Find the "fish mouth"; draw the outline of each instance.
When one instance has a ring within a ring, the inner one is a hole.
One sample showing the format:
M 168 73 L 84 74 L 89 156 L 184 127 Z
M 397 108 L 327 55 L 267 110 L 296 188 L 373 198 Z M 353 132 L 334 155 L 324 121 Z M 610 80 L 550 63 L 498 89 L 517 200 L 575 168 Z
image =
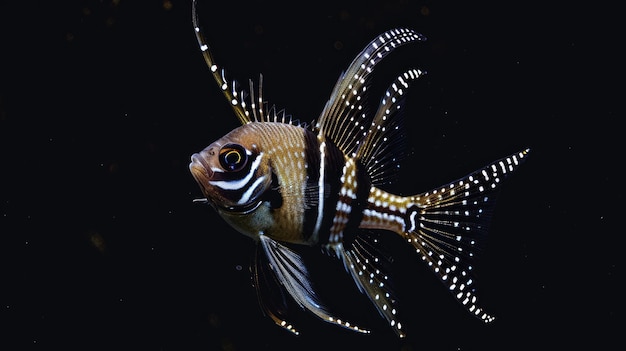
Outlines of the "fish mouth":
M 192 175 L 203 191 L 206 195 L 206 185 L 213 175 L 213 172 L 208 164 L 206 160 L 202 155 L 198 153 L 194 153 L 191 157 L 191 161 L 189 165 L 189 169 Z

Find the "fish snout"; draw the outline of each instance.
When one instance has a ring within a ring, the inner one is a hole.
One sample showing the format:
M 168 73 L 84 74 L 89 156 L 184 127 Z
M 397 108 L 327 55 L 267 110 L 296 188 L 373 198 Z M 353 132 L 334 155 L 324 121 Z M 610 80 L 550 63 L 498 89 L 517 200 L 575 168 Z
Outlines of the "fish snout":
M 197 181 L 202 184 L 212 178 L 214 173 L 211 168 L 207 159 L 209 155 L 208 151 L 203 151 L 199 153 L 194 153 L 191 157 L 191 161 L 189 165 L 190 171 L 196 180 Z

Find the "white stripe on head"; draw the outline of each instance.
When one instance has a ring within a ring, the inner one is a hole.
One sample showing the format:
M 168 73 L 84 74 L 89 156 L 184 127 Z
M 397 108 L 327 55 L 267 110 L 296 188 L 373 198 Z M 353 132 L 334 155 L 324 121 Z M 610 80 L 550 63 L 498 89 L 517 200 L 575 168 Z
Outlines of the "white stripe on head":
M 242 196 L 238 202 L 237 203 L 238 205 L 242 205 L 247 203 L 252 195 L 256 189 L 266 178 L 266 176 L 262 176 L 257 179 Z
M 220 188 L 224 190 L 239 190 L 246 186 L 246 185 L 250 180 L 255 173 L 258 168 L 262 158 L 263 154 L 264 153 L 260 153 L 251 166 L 250 170 L 247 175 L 243 178 L 238 180 L 223 181 L 209 181 L 209 184 Z

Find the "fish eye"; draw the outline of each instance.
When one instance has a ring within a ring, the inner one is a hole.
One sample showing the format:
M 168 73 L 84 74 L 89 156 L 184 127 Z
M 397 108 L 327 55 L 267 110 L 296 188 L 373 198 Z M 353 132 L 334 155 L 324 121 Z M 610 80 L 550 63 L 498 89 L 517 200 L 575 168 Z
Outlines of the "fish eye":
M 219 160 L 220 164 L 225 170 L 230 171 L 238 171 L 246 164 L 247 160 L 247 154 L 245 150 L 241 145 L 235 144 L 227 144 L 220 150 L 219 155 Z

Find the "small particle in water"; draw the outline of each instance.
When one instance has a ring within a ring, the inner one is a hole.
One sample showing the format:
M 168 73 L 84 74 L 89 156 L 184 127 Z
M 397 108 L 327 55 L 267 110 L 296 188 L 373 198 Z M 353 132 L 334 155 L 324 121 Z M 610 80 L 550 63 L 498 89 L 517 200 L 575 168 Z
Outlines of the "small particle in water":
M 96 231 L 91 231 L 86 235 L 88 235 L 88 239 L 91 245 L 95 248 L 102 253 L 105 251 L 106 247 L 105 241 L 103 236 L 99 233 Z

